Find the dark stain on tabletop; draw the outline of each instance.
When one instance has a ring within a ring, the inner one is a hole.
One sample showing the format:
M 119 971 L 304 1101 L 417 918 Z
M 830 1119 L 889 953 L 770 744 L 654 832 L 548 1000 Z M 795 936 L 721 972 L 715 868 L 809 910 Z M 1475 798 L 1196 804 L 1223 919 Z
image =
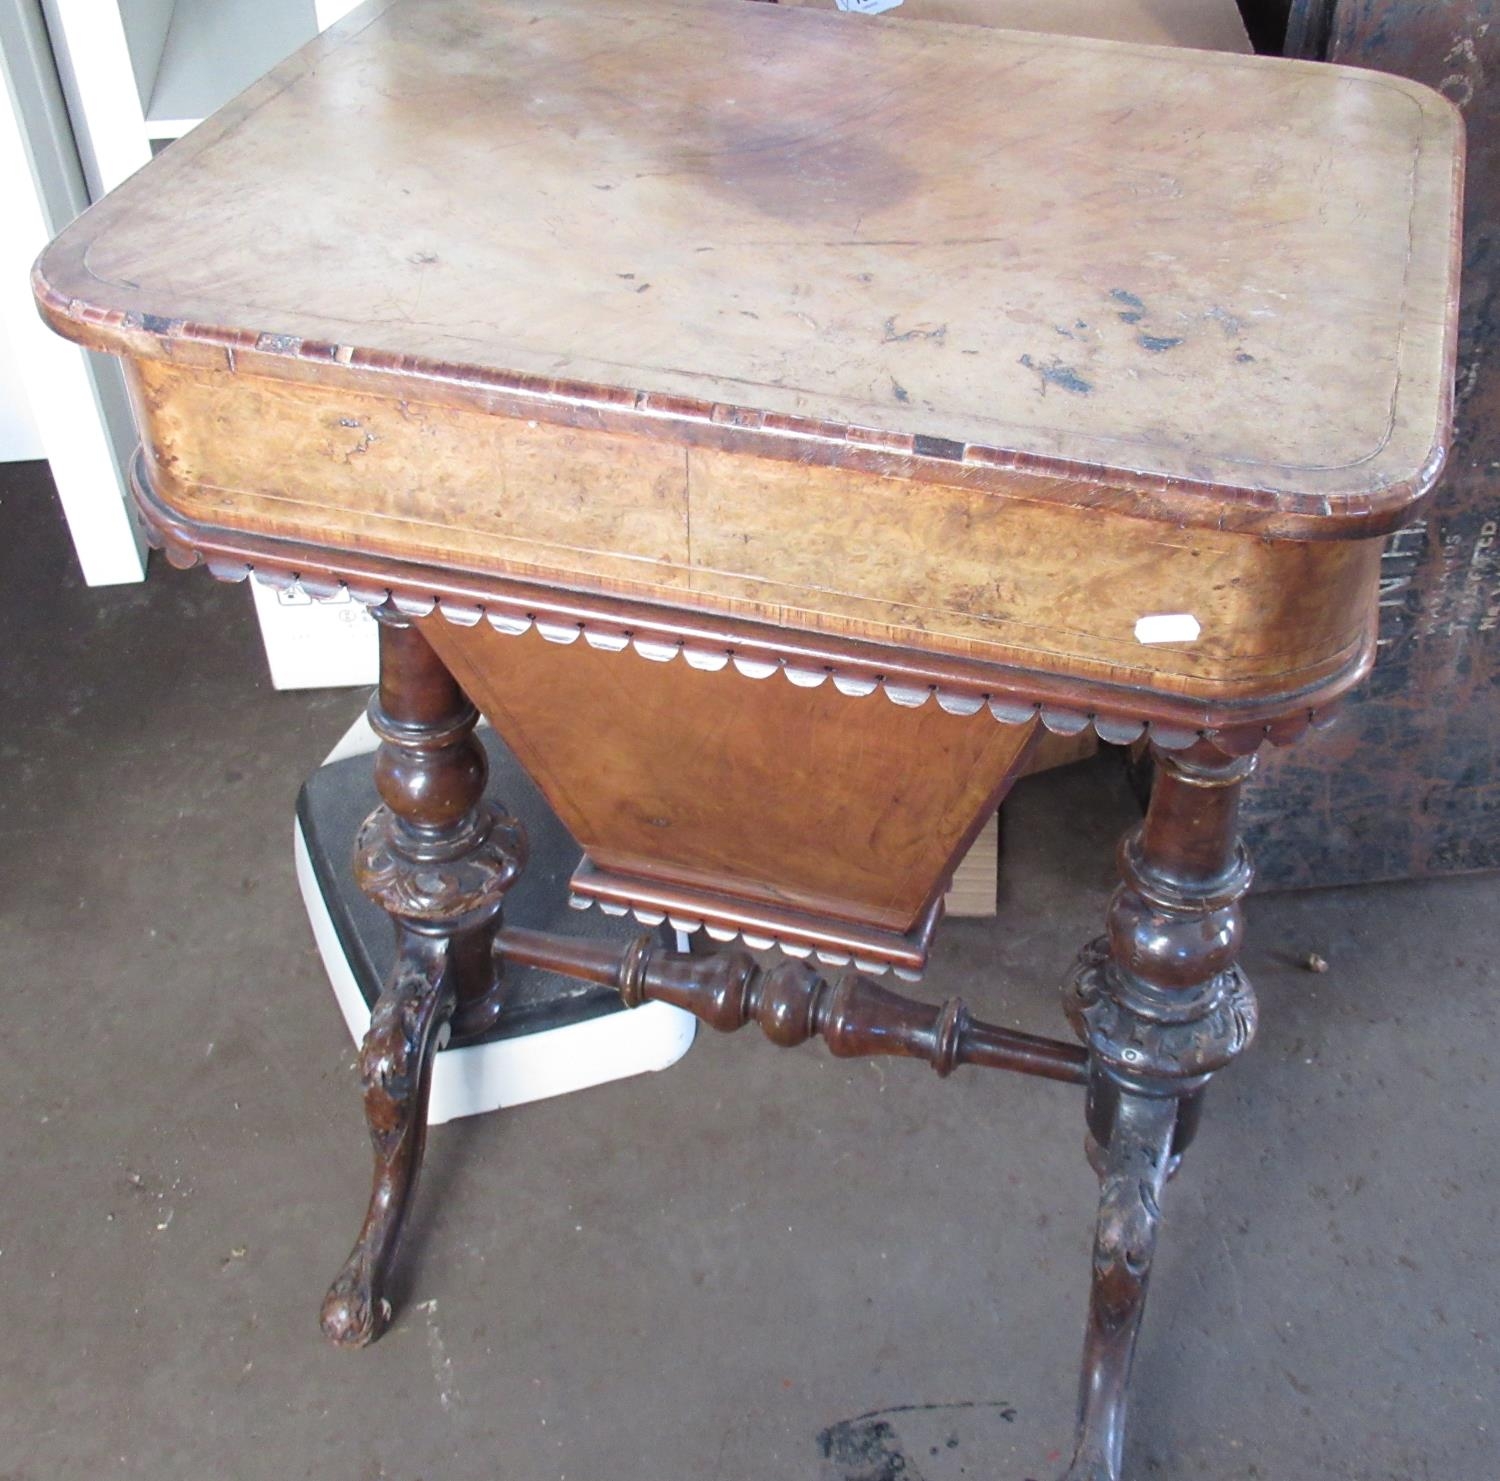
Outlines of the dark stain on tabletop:
M 1145 312 L 1146 306 L 1143 300 L 1136 295 L 1124 289 L 1118 288 L 1111 290 L 1109 297 L 1122 306 L 1117 315 L 1124 322 L 1132 324 L 1140 322 Z
M 1181 337 L 1165 336 L 1159 336 L 1142 333 L 1137 336 L 1137 343 L 1144 349 L 1153 353 L 1161 353 L 1172 349 L 1180 345 L 1183 341 Z
M 1093 384 L 1078 373 L 1076 369 L 1055 357 L 1047 363 L 1039 363 L 1028 354 L 1023 354 L 1018 362 L 1024 367 L 1033 371 L 1040 377 L 1043 395 L 1048 386 L 1056 386 L 1073 394 L 1086 395 L 1092 392 Z
M 838 231 L 849 222 L 896 212 L 919 189 L 920 178 L 899 152 L 887 148 L 870 131 L 840 126 L 843 120 L 791 103 L 777 114 L 748 118 L 715 115 L 706 136 L 699 104 L 686 111 L 680 121 L 664 115 L 660 168 L 646 174 L 692 177 L 704 189 L 753 208 L 766 217 L 796 226 Z
M 1206 311 L 1205 317 L 1218 323 L 1228 338 L 1233 339 L 1237 338 L 1242 332 L 1242 324 L 1239 318 L 1220 307 L 1216 306 Z
M 896 318 L 892 316 L 887 318 L 883 323 L 882 343 L 899 343 L 926 340 L 941 345 L 945 344 L 949 326 L 945 323 L 938 325 L 918 325 L 904 329 L 897 329 Z

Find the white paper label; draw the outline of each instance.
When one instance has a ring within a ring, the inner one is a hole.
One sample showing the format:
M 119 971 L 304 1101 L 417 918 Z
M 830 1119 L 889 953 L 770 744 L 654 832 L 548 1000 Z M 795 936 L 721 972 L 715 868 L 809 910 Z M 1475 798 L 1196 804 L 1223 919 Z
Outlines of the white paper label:
M 895 8 L 901 4 L 903 0 L 835 0 L 838 10 L 874 14 L 879 14 Z
M 1192 614 L 1176 613 L 1144 615 L 1135 624 L 1135 635 L 1138 642 L 1144 645 L 1189 642 L 1195 641 L 1200 635 L 1201 625 Z

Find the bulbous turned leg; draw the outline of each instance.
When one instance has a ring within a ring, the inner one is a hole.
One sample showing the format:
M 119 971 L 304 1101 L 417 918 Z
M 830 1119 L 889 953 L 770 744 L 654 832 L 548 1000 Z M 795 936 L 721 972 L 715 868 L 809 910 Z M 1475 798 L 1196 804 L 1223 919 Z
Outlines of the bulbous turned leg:
M 525 840 L 517 824 L 485 799 L 486 755 L 473 735 L 476 713 L 419 632 L 399 613 L 381 609 L 381 686 L 370 708 L 371 725 L 381 739 L 376 761 L 377 786 L 384 803 L 365 821 L 355 847 L 355 874 L 365 892 L 391 914 L 397 938 L 397 961 L 373 1011 L 359 1060 L 375 1164 L 371 1199 L 359 1238 L 322 1304 L 323 1331 L 335 1345 L 357 1347 L 373 1342 L 390 1320 L 387 1281 L 412 1201 L 423 1152 L 433 1058 L 446 1029 L 458 1040 L 477 1037 L 492 1027 L 504 1004 L 493 940 L 501 921 L 502 898 L 524 864 Z
M 1183 753 L 1156 752 L 1157 780 L 1146 819 L 1121 845 L 1122 884 L 1110 904 L 1107 935 L 1087 946 L 1064 992 L 1065 1008 L 1091 1054 L 1088 1114 L 1091 1153 L 1102 1184 L 1083 1363 L 1076 1451 L 1065 1481 L 1120 1481 L 1129 1380 L 1156 1243 L 1162 1193 L 1195 1130 L 1203 1088 L 1212 1074 L 1245 1049 L 1253 1036 L 1256 1016 L 1254 993 L 1234 962 L 1243 931 L 1239 900 L 1251 882 L 1251 867 L 1235 832 L 1239 790 L 1254 758 L 1228 758 L 1202 741 Z

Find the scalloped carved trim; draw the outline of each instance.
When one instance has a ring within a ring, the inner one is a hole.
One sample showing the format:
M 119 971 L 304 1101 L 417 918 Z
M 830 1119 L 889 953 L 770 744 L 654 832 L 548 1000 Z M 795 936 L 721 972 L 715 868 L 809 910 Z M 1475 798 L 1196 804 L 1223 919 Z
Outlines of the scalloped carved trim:
M 605 915 L 615 918 L 631 916 L 644 926 L 656 927 L 665 923 L 685 935 L 706 934 L 714 943 L 728 945 L 738 943 L 757 951 L 776 949 L 790 957 L 802 960 L 814 958 L 821 964 L 831 967 L 853 966 L 862 973 L 879 976 L 890 972 L 905 982 L 921 982 L 924 973 L 883 960 L 866 958 L 853 954 L 817 948 L 810 944 L 774 934 L 750 932 L 712 920 L 681 916 L 642 906 L 631 906 L 622 902 L 572 893 L 567 901 L 571 908 L 582 912 L 598 906 Z
M 144 521 L 148 539 L 178 569 L 189 569 L 202 561 L 217 579 L 236 583 L 249 577 L 280 590 L 299 589 L 315 601 L 335 599 L 344 594 L 365 606 L 389 602 L 405 615 L 422 619 L 436 612 L 455 625 L 471 628 L 483 618 L 498 632 L 520 637 L 535 629 L 543 640 L 562 645 L 582 639 L 596 649 L 618 653 L 629 649 L 645 660 L 665 664 L 681 657 L 689 666 L 712 673 L 732 664 L 743 677 L 761 681 L 779 673 L 788 683 L 812 689 L 828 681 L 845 697 L 864 697 L 879 689 L 892 704 L 917 709 L 933 701 L 947 713 L 965 717 L 985 707 L 1001 725 L 1022 725 L 1037 720 L 1051 733 L 1071 737 L 1090 727 L 1104 742 L 1126 746 L 1145 736 L 1162 750 L 1182 750 L 1205 738 L 1228 755 L 1249 755 L 1265 742 L 1280 746 L 1292 743 L 1311 725 L 1323 729 L 1334 716 L 1306 706 L 1274 720 L 1213 729 L 1196 729 L 1118 711 L 1080 711 L 1026 698 L 1024 694 L 911 683 L 871 669 L 812 667 L 797 659 L 660 637 L 606 622 L 560 622 L 535 616 L 521 603 L 475 604 L 407 588 L 368 585 L 266 564 L 204 556 L 148 517 Z

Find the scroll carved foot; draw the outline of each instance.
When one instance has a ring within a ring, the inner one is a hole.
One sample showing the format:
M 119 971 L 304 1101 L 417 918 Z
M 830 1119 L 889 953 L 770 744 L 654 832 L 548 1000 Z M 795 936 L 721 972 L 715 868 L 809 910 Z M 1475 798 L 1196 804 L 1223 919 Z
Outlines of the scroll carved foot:
M 1178 1107 L 1176 1098 L 1125 1095 L 1118 1106 L 1112 1140 L 1104 1156 L 1101 1196 L 1094 1248 L 1092 1282 L 1080 1398 L 1080 1426 L 1076 1451 L 1065 1481 L 1119 1481 L 1129 1379 L 1159 1227 L 1161 1194 L 1170 1173 Z
M 452 1016 L 455 1000 L 447 941 L 403 930 L 398 961 L 376 1004 L 360 1055 L 365 1110 L 374 1152 L 374 1179 L 368 1210 L 356 1244 L 324 1300 L 320 1320 L 326 1336 L 341 1348 L 366 1346 L 384 1331 L 392 1311 L 384 1290 L 413 1196 L 424 1146 L 432 1060 L 442 1030 Z

